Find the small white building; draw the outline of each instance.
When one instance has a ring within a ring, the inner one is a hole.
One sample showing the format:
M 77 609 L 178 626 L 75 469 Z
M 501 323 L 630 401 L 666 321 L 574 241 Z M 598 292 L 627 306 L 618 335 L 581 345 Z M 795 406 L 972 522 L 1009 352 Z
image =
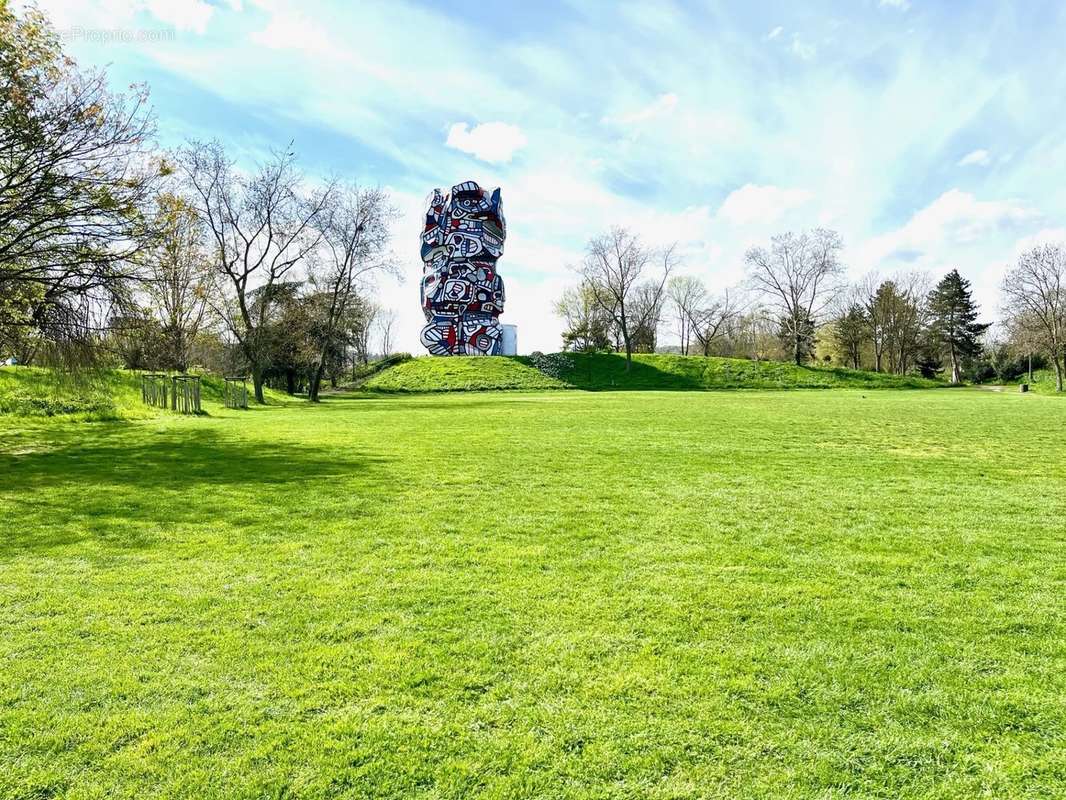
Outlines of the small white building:
M 502 350 L 501 354 L 505 356 L 512 356 L 517 355 L 517 326 L 512 324 L 501 324 L 502 331 L 501 344 Z

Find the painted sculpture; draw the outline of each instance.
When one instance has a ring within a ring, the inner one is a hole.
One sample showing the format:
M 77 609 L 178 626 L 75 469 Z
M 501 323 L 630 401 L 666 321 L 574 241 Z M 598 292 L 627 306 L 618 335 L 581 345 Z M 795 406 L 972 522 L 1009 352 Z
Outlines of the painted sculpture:
M 496 355 L 502 352 L 502 330 L 498 319 L 503 310 L 505 297 L 503 283 L 496 269 L 497 259 L 502 255 L 506 229 L 499 187 L 488 191 L 471 180 L 454 185 L 447 195 L 440 189 L 434 189 L 429 199 L 421 248 L 424 270 L 421 286 L 421 302 L 427 323 L 421 333 L 421 342 L 432 355 Z

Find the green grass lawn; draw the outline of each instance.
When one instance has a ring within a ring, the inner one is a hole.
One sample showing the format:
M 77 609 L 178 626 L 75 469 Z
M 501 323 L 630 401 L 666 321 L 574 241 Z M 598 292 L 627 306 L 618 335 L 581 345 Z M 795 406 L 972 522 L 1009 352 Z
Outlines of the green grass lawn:
M 803 366 L 773 361 L 659 354 L 636 354 L 631 370 L 626 370 L 624 354 L 566 354 L 572 367 L 557 379 L 545 375 L 532 366 L 529 357 L 489 357 L 417 358 L 378 372 L 361 384 L 364 390 L 379 392 L 420 392 L 488 390 L 537 390 L 567 388 L 591 390 L 659 389 L 682 390 L 843 388 L 931 388 L 944 384 L 912 376 L 898 376 L 827 366 Z
M 117 423 L 0 415 L 0 798 L 286 797 L 941 798 L 1061 797 L 1066 791 L 1066 404 L 1054 397 L 993 392 L 832 390 L 819 392 L 559 392 L 339 398 L 236 412 L 209 405 L 210 417 L 159 415 Z

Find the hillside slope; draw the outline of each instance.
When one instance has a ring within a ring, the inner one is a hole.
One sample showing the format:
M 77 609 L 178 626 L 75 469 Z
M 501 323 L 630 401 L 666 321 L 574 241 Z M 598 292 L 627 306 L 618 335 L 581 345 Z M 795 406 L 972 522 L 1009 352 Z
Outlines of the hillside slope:
M 1032 392 L 1043 394 L 1060 395 L 1056 390 L 1055 376 L 1053 370 L 1049 369 L 1035 370 L 1032 382 L 1024 375 L 1011 383 L 1011 387 L 1016 387 L 1020 384 L 1024 383 L 1028 383 Z
M 911 376 L 900 376 L 829 366 L 800 366 L 786 362 L 665 354 L 634 354 L 632 369 L 627 374 L 624 355 L 618 354 L 575 354 L 570 356 L 575 366 L 566 377 L 568 383 L 578 388 L 597 390 L 608 389 L 677 389 L 700 390 L 746 389 L 855 388 L 932 388 L 942 383 Z
M 942 386 L 941 382 L 909 376 L 896 376 L 837 367 L 807 366 L 802 367 L 787 363 L 711 357 L 658 354 L 635 355 L 631 371 L 626 372 L 624 356 L 619 354 L 567 354 L 572 366 L 557 379 L 545 375 L 535 368 L 528 357 L 459 357 L 445 358 L 419 357 L 378 373 L 363 384 L 363 390 L 381 392 L 414 392 L 565 389 L 606 390 L 696 390 L 840 388 L 930 388 Z
M 68 416 L 87 420 L 148 417 L 161 412 L 141 403 L 141 372 L 120 369 L 92 371 L 74 374 L 48 368 L 16 366 L 0 368 L 0 413 L 21 416 Z M 204 374 L 201 378 L 201 401 L 206 411 L 223 406 L 223 378 Z M 268 402 L 284 402 L 291 399 L 282 393 L 266 390 Z
M 409 360 L 381 371 L 367 379 L 362 385 L 362 390 L 380 392 L 419 392 L 570 389 L 568 383 L 549 377 L 533 367 L 525 357 L 453 357 L 445 358 L 425 356 Z

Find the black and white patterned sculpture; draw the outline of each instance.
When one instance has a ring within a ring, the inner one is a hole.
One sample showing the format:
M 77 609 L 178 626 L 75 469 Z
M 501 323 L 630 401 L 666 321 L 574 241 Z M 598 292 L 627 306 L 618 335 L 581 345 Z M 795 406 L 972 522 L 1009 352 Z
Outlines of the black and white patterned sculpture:
M 421 331 L 421 342 L 432 355 L 496 355 L 502 353 L 501 328 L 498 317 L 502 313 L 505 299 L 503 282 L 496 270 L 497 259 L 502 255 L 506 229 L 499 187 L 488 191 L 471 180 L 455 185 L 447 195 L 440 189 L 434 189 L 429 199 L 421 250 L 424 270 L 421 286 L 421 301 L 427 324 Z

